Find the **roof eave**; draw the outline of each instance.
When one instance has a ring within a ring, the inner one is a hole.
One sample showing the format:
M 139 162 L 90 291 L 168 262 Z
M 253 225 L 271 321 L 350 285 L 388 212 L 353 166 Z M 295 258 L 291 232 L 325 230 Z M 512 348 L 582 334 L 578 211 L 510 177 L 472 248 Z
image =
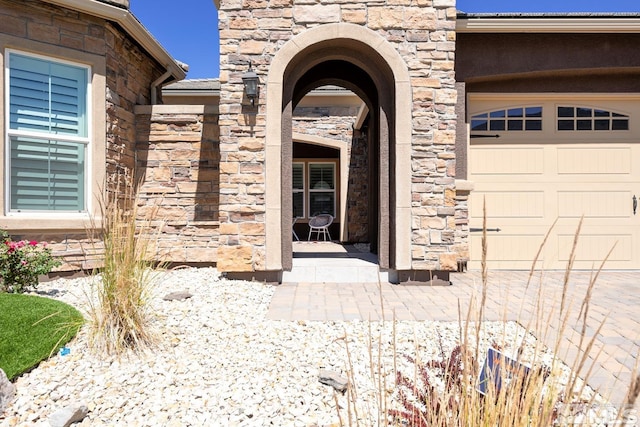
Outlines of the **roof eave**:
M 220 90 L 192 90 L 186 89 L 172 90 L 168 90 L 165 88 L 163 88 L 163 96 L 182 96 L 205 97 L 220 97 Z
M 135 40 L 157 61 L 168 71 L 169 71 L 176 81 L 186 78 L 186 72 L 178 61 L 171 56 L 164 48 L 153 36 L 137 19 L 128 9 L 120 7 L 94 0 L 43 0 L 49 3 L 75 10 L 105 19 L 116 22 Z
M 597 16 L 597 17 L 562 15 L 547 16 L 543 15 L 537 16 L 519 15 L 521 16 L 475 15 L 459 14 L 456 23 L 456 31 L 460 33 L 524 33 L 528 32 L 537 33 L 640 33 L 640 16 Z

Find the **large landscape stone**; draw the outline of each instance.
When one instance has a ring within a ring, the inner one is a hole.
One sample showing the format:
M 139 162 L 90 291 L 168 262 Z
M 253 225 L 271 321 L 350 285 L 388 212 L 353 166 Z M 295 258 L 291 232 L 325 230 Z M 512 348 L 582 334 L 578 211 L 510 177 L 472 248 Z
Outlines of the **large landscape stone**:
M 343 393 L 347 390 L 348 384 L 348 379 L 333 371 L 321 369 L 319 373 L 319 382 L 325 385 L 331 386 L 337 391 Z
M 8 379 L 4 371 L 0 368 L 0 415 L 8 405 L 13 399 L 15 394 L 15 387 Z
M 82 404 L 75 404 L 66 407 L 57 411 L 50 416 L 49 422 L 51 427 L 67 427 L 74 423 L 81 421 L 86 417 L 88 413 L 88 407 Z
M 163 297 L 163 300 L 169 301 L 178 300 L 180 301 L 188 299 L 194 296 L 190 293 L 186 291 L 176 291 L 168 294 Z

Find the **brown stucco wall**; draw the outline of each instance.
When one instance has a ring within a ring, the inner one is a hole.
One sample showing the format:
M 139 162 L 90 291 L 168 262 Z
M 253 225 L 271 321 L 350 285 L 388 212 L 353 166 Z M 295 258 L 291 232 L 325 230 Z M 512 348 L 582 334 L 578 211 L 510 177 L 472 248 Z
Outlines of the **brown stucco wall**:
M 466 93 L 473 92 L 636 92 L 640 91 L 640 41 L 640 34 L 495 34 L 459 33 L 456 42 L 456 81 L 466 83 Z
M 115 24 L 93 16 L 35 0 L 0 0 L 0 37 L 4 36 L 2 46 L 92 65 L 92 83 L 95 88 L 97 81 L 104 90 L 98 93 L 92 92 L 93 116 L 91 120 L 94 133 L 90 148 L 99 147 L 101 152 L 95 153 L 93 160 L 93 176 L 88 180 L 87 185 L 105 189 L 104 174 L 95 172 L 106 168 L 107 178 L 125 170 L 133 172 L 135 164 L 135 143 L 136 139 L 134 105 L 150 103 L 150 85 L 164 72 L 163 68 Z M 64 219 L 49 222 L 45 227 L 33 221 L 19 221 L 7 222 L 0 212 L 0 227 L 11 233 L 13 237 L 49 241 L 55 254 L 64 258 L 67 263 L 61 269 L 91 268 L 97 260 L 95 253 L 100 247 L 94 248 L 87 236 L 87 231 L 78 220 L 72 224 Z M 100 194 L 90 194 L 95 208 Z M 95 129 L 101 129 L 101 133 L 95 134 Z

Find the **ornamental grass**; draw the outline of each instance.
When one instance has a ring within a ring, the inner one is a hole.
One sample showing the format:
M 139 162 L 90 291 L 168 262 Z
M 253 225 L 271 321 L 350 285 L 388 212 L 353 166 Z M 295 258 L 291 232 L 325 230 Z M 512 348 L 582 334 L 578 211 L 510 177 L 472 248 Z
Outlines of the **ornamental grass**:
M 380 336 L 369 335 L 369 353 L 370 376 L 377 402 L 363 402 L 356 383 L 348 345 L 345 343 L 347 354 L 346 373 L 349 380 L 346 405 L 340 407 L 336 396 L 336 408 L 341 426 L 465 427 L 482 426 L 516 426 L 521 427 L 567 425 L 634 425 L 637 420 L 633 405 L 640 394 L 640 377 L 635 371 L 625 401 L 616 409 L 586 384 L 600 354 L 593 354 L 594 343 L 606 319 L 595 325 L 587 325 L 593 289 L 609 254 L 593 272 L 585 292 L 575 301 L 570 291 L 571 275 L 578 245 L 582 220 L 578 225 L 557 304 L 550 308 L 543 297 L 545 288 L 542 276 L 537 280 L 538 259 L 551 231 L 545 237 L 538 253 L 533 261 L 526 287 L 537 285 L 534 316 L 524 316 L 523 302 L 509 302 L 506 294 L 502 323 L 507 324 L 507 304 L 520 304 L 519 314 L 515 320 L 531 339 L 504 337 L 502 343 L 493 341 L 487 349 L 480 349 L 486 315 L 488 286 L 486 210 L 482 237 L 481 286 L 478 294 L 468 302 L 458 302 L 460 336 L 453 349 L 440 342 L 440 357 L 432 360 L 421 360 L 419 348 L 412 355 L 393 353 L 393 366 L 380 360 Z M 578 344 L 575 356 L 569 360 L 560 360 L 566 353 L 561 344 L 568 334 L 570 325 L 578 325 L 579 336 L 571 336 L 572 342 Z M 358 412 L 359 408 L 374 405 L 377 409 L 375 418 Z M 399 367 L 408 365 L 413 367 L 403 372 Z M 394 319 L 393 349 L 396 340 Z M 579 310 L 573 310 L 574 302 L 578 303 Z M 510 350 L 503 353 L 503 343 Z
M 115 190 L 107 194 L 101 203 L 102 219 L 101 227 L 94 224 L 93 230 L 100 230 L 100 235 L 90 237 L 93 242 L 101 242 L 103 246 L 103 264 L 95 273 L 89 298 L 89 326 L 90 345 L 94 350 L 111 354 L 121 354 L 129 350 L 143 350 L 153 346 L 158 336 L 153 327 L 154 315 L 150 305 L 152 288 L 162 268 L 158 263 L 157 239 L 161 228 L 153 218 L 156 211 L 152 210 L 143 218 L 138 218 L 138 208 L 140 201 L 136 190 L 138 186 L 129 176 L 123 175 L 118 177 Z

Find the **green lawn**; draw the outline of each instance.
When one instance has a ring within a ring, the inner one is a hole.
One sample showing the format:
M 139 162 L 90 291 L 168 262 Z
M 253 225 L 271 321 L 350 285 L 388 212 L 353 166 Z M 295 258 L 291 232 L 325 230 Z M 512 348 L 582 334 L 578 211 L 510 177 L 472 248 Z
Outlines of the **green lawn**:
M 83 320 L 82 315 L 74 308 L 67 304 L 52 299 L 29 295 L 0 293 L 0 368 L 5 371 L 6 375 L 11 379 L 35 366 L 55 352 L 72 338 L 78 332 Z

